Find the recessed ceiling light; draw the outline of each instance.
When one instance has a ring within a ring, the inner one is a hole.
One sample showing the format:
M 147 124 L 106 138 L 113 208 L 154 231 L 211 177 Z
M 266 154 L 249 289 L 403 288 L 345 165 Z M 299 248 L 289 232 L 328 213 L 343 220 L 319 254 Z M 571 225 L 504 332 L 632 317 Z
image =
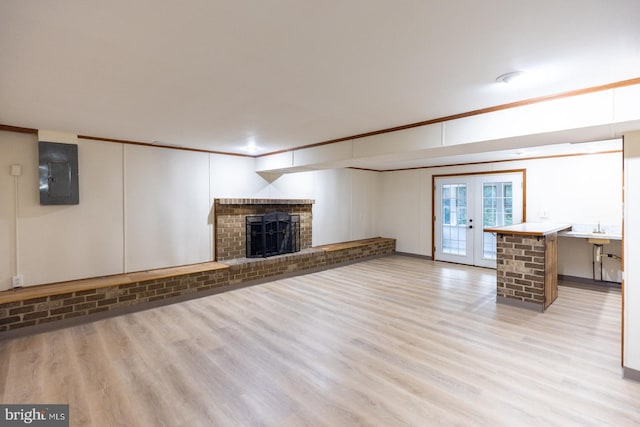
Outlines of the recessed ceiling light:
M 503 83 L 507 84 L 512 83 L 523 76 L 525 73 L 522 71 L 513 71 L 501 75 L 496 78 L 496 82 Z
M 245 150 L 251 154 L 257 153 L 256 152 L 258 148 L 254 139 L 252 138 L 250 138 L 247 143 Z

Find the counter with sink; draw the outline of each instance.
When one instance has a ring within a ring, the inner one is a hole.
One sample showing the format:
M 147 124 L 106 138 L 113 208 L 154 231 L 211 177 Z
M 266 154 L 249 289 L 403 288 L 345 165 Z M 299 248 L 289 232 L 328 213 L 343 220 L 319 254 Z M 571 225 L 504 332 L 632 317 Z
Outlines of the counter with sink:
M 593 244 L 610 244 L 612 240 L 621 240 L 623 235 L 608 232 L 584 231 L 580 231 L 571 229 L 573 230 L 567 231 L 563 231 L 559 233 L 559 236 L 564 237 L 582 238 Z
M 485 228 L 484 232 L 492 232 L 497 234 L 497 302 L 543 311 L 548 308 L 558 295 L 557 241 L 559 232 L 571 231 L 571 224 L 524 223 L 502 227 Z
M 621 261 L 621 255 L 620 248 L 622 237 L 622 227 L 619 225 L 609 225 L 602 227 L 600 225 L 586 224 L 573 224 L 571 231 L 563 231 L 558 234 L 565 240 L 574 240 L 578 239 L 583 241 L 591 246 L 591 257 L 590 261 L 592 272 L 592 276 L 591 280 L 595 283 L 599 282 L 614 283 L 620 283 L 621 279 L 621 265 L 609 263 L 605 266 L 604 260 L 609 259 Z M 576 245 L 572 242 L 567 242 L 570 248 L 574 248 L 574 253 L 580 253 L 583 247 L 587 247 L 589 245 Z M 604 249 L 606 245 L 611 245 L 608 249 Z M 567 255 L 565 252 L 565 263 Z M 596 274 L 599 269 L 599 276 Z M 585 251 L 585 261 L 587 260 Z M 562 242 L 561 246 L 566 244 Z

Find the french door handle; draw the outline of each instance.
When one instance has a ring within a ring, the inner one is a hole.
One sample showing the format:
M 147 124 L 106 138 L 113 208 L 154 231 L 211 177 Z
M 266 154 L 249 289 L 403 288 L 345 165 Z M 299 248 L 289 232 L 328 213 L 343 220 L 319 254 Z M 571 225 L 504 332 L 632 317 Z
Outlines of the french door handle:
M 471 229 L 473 228 L 473 225 L 469 225 L 468 228 Z

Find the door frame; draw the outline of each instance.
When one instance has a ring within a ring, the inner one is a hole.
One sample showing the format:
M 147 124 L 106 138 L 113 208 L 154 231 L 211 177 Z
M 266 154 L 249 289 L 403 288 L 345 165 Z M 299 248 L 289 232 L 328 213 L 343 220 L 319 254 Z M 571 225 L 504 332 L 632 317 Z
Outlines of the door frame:
M 432 260 L 435 260 L 436 245 L 435 242 L 435 221 L 436 217 L 435 212 L 436 179 L 440 178 L 491 175 L 496 175 L 512 173 L 522 173 L 522 223 L 526 222 L 526 201 L 527 197 L 526 188 L 526 168 L 521 169 L 498 170 L 492 171 L 472 172 L 444 174 L 436 174 L 432 175 L 431 214 L 431 244 L 432 252 L 431 256 Z
M 442 195 L 443 185 L 463 185 L 466 190 L 465 202 L 466 212 L 466 216 L 464 224 L 458 224 L 454 226 L 449 225 L 449 227 L 453 227 L 459 231 L 456 232 L 458 239 L 464 234 L 465 246 L 465 254 L 446 254 L 442 252 L 437 256 L 443 261 L 460 264 L 474 265 L 475 250 L 468 250 L 473 249 L 473 245 L 468 246 L 473 239 L 475 232 L 472 225 L 470 217 L 474 218 L 475 211 L 474 207 L 475 197 L 475 181 L 470 181 L 476 177 L 466 175 L 464 176 L 451 176 L 446 179 L 446 183 L 438 183 L 438 177 L 434 181 L 436 186 L 433 192 L 434 206 L 438 208 L 438 213 L 442 214 L 442 205 L 444 202 Z M 440 218 L 441 223 L 436 230 L 435 226 L 438 221 L 435 220 L 437 216 L 434 210 L 434 220 L 433 232 L 434 247 L 442 249 L 444 240 L 444 218 Z M 436 253 L 434 249 L 432 258 L 436 261 Z M 453 216 L 454 207 L 451 207 Z

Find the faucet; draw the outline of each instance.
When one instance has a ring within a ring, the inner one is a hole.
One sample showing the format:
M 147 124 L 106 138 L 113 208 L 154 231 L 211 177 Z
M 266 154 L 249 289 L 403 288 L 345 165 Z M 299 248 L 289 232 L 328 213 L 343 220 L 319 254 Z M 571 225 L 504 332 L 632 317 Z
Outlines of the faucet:
M 599 222 L 598 220 L 597 227 L 597 228 L 593 230 L 593 233 L 598 233 L 603 234 L 604 232 L 601 228 L 600 220 Z

